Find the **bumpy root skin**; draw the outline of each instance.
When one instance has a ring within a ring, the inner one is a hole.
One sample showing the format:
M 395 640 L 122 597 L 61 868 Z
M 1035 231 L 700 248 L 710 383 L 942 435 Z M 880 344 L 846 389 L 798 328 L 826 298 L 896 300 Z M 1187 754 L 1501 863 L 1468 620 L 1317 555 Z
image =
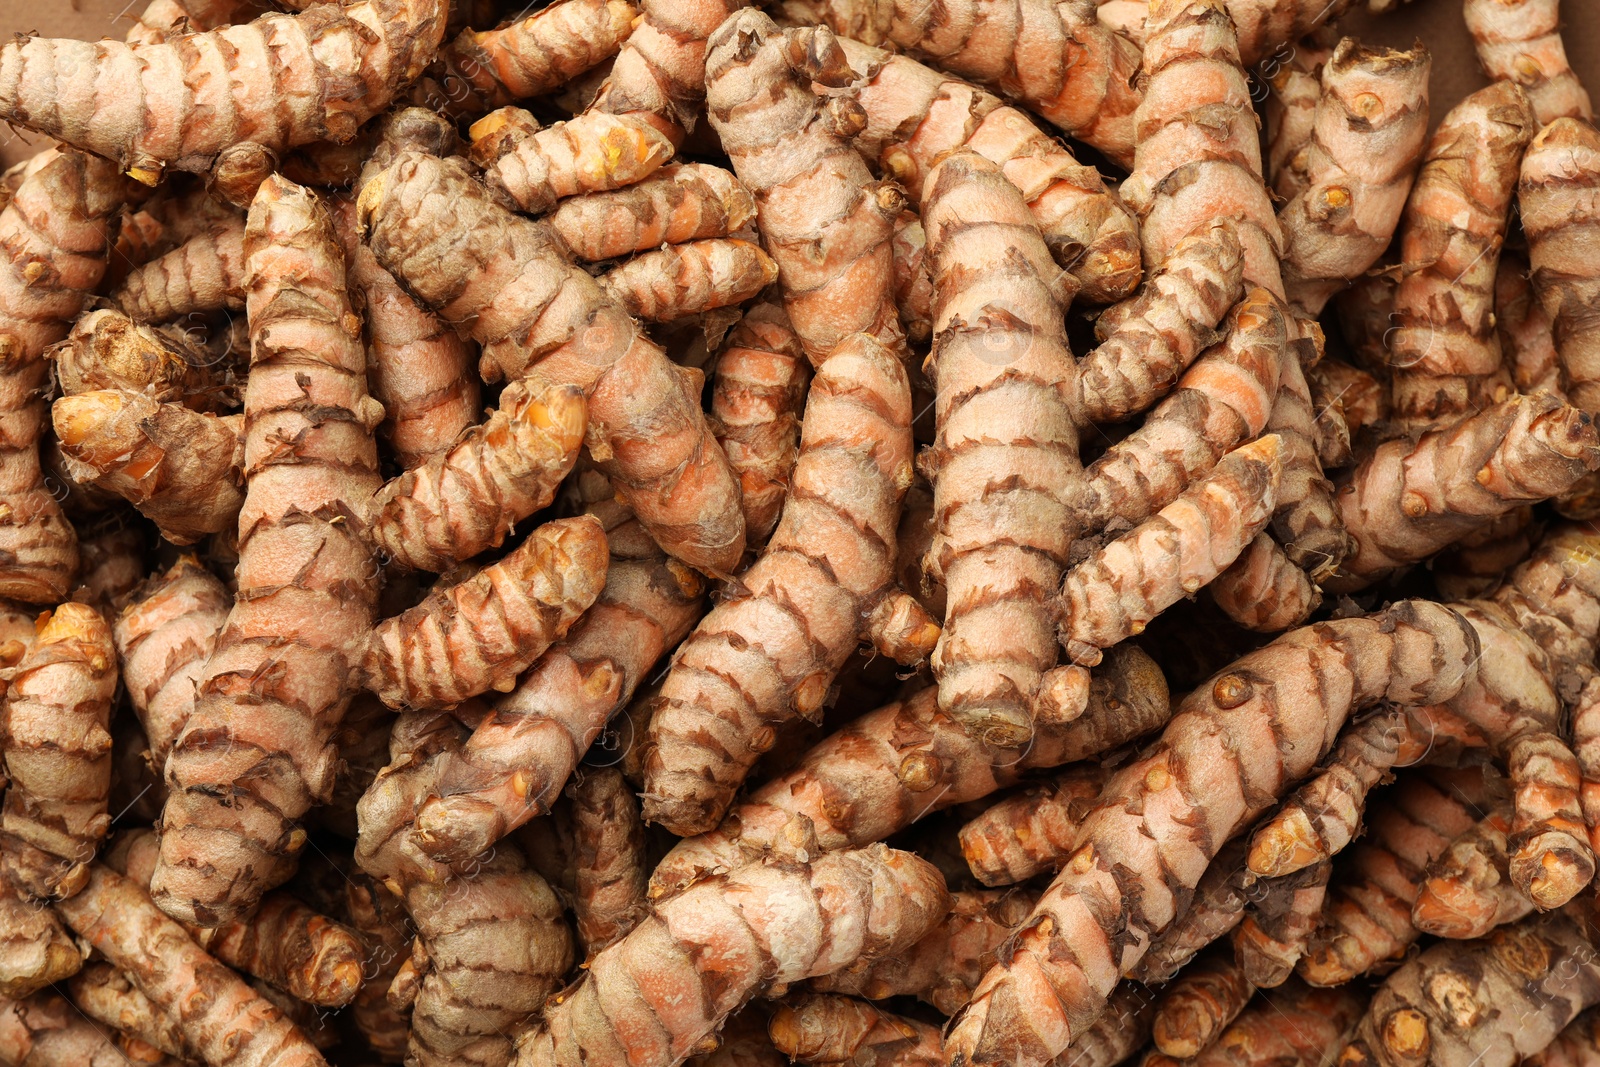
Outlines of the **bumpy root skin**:
M 576 847 L 574 906 L 578 939 L 590 957 L 627 933 L 644 914 L 648 875 L 645 832 L 636 795 L 615 767 L 588 771 L 572 788 L 571 816 Z
M 1290 875 L 1258 883 L 1251 888 L 1251 902 L 1241 922 L 1232 932 L 1232 941 L 1236 959 L 1247 980 L 1257 988 L 1275 988 L 1289 979 L 1319 923 L 1332 864 L 1326 860 Z
M 1519 919 L 1533 910 L 1533 902 L 1512 884 L 1508 868 L 1507 839 L 1511 826 L 1509 809 L 1491 811 L 1473 828 L 1450 844 L 1447 850 L 1430 864 L 1412 908 L 1412 922 L 1421 932 L 1454 939 L 1472 939 L 1485 936 L 1496 926 Z
M 84 883 L 92 859 L 111 822 L 107 809 L 111 775 L 110 711 L 117 683 L 116 655 L 109 626 L 96 609 L 70 602 L 41 618 L 37 637 L 18 664 L 4 672 L 6 688 L 3 720 L 5 775 L 11 780 L 0 819 L 0 833 L 6 846 L 0 862 L 6 877 L 37 899 L 68 897 Z
M 1465 0 L 1463 12 L 1467 26 L 1474 38 L 1479 63 L 1490 78 L 1514 81 L 1524 89 L 1533 105 L 1538 122 L 1545 126 L 1564 116 L 1589 120 L 1594 115 L 1589 95 L 1570 66 L 1559 30 L 1559 0 Z
M 1042 872 L 1059 870 L 1075 850 L 1084 819 L 1099 797 L 1109 773 L 1101 764 L 1091 763 L 1071 768 L 1044 785 L 1002 800 L 963 825 L 959 832 L 960 848 L 975 878 L 987 887 L 1021 883 Z
M 518 108 L 503 108 L 476 122 L 472 128 L 471 159 L 483 168 L 485 185 L 507 207 L 534 215 L 549 211 L 561 198 L 620 189 L 645 179 L 669 161 L 674 151 L 671 142 L 648 122 L 591 111 L 543 130 L 530 113 Z
M 26 998 L 15 999 L 0 997 L 0 1060 L 26 1067 L 125 1067 L 129 1059 L 106 1034 L 89 1020 L 72 1004 L 55 992 L 42 992 Z
M 330 216 L 312 194 L 275 176 L 264 182 L 251 209 L 246 244 L 252 365 L 244 403 L 246 500 L 239 519 L 238 597 L 198 684 L 196 706 L 167 763 L 169 798 L 163 814 L 162 860 L 150 885 L 161 908 L 189 922 L 208 926 L 241 915 L 272 885 L 282 881 L 306 834 L 292 822 L 331 792 L 338 761 L 330 740 L 352 694 L 351 678 L 376 613 L 377 573 L 363 519 L 379 480 L 373 431 L 383 412 L 366 391 L 366 360 L 345 286 L 345 270 Z M 308 394 L 318 401 L 313 412 L 302 401 Z
M 30 996 L 49 985 L 69 979 L 83 967 L 84 958 L 52 910 L 30 899 L 8 879 L 0 876 L 0 941 L 0 997 L 18 999 Z
M 233 311 L 243 310 L 245 271 L 244 254 L 245 216 L 232 213 L 192 235 L 175 248 L 129 272 L 110 299 L 133 319 L 145 322 L 172 322 L 191 314 L 227 309 Z
M 739 239 L 715 238 L 674 245 L 639 255 L 602 276 L 601 286 L 632 315 L 648 322 L 664 322 L 740 304 L 755 297 L 777 279 L 777 266 L 757 244 Z
M 1518 201 L 1528 242 L 1534 288 L 1549 319 L 1567 393 L 1572 403 L 1589 413 L 1600 411 L 1600 348 L 1593 325 L 1600 300 L 1600 273 L 1588 251 L 1600 229 L 1600 212 L 1595 205 L 1595 187 L 1600 178 L 1600 135 L 1591 124 L 1574 119 L 1558 119 L 1539 133 L 1523 156 Z
M 1309 988 L 1295 981 L 1282 988 L 1258 996 L 1204 1053 L 1194 1060 L 1195 1067 L 1260 1067 L 1283 1062 L 1314 1063 L 1325 1061 L 1346 1040 L 1360 1019 L 1366 1000 L 1361 992 L 1348 988 L 1328 990 Z M 1148 1061 L 1146 1067 L 1154 1067 L 1160 1060 Z
M 1152 1026 L 1152 1036 L 1155 1046 L 1162 1054 L 1178 1059 L 1191 1059 L 1204 1051 L 1241 1012 L 1257 989 L 1227 951 L 1210 953 L 1190 965 L 1171 983 L 1162 989 L 1157 999 Z
M 601 261 L 670 244 L 724 236 L 743 230 L 755 219 L 756 205 L 748 189 L 729 170 L 704 164 L 686 163 L 667 165 L 644 179 L 614 191 L 571 197 L 562 201 L 547 217 L 547 223 L 571 254 L 587 261 Z
M 1263 633 L 1283 632 L 1301 623 L 1322 603 L 1321 591 L 1268 534 L 1260 534 L 1252 541 L 1230 567 L 1217 577 L 1208 588 L 1215 602 L 1235 622 L 1246 629 Z
M 913 1067 L 941 1063 L 939 1028 L 887 1012 L 871 1004 L 850 997 L 812 994 L 791 996 L 780 1004 L 769 1023 L 769 1032 L 774 1046 L 796 1064 L 866 1066 L 884 1063 Z

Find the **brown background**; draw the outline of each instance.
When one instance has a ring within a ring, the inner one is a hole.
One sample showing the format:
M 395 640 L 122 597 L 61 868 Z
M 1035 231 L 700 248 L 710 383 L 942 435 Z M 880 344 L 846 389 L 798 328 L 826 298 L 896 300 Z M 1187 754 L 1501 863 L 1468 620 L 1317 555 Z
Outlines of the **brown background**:
M 1435 121 L 1460 97 L 1487 83 L 1477 66 L 1462 18 L 1460 0 L 1416 0 L 1409 6 L 1386 16 L 1351 15 L 1344 20 L 1344 30 L 1368 41 L 1404 47 L 1420 36 L 1435 53 L 1431 110 Z M 93 40 L 106 35 L 121 38 L 132 19 L 148 0 L 0 0 L 0 40 L 14 32 L 37 31 L 46 36 L 74 36 Z M 1574 67 L 1600 103 L 1600 0 L 1568 0 L 1563 6 L 1565 43 Z M 41 148 L 39 138 L 0 129 L 0 161 L 7 165 Z

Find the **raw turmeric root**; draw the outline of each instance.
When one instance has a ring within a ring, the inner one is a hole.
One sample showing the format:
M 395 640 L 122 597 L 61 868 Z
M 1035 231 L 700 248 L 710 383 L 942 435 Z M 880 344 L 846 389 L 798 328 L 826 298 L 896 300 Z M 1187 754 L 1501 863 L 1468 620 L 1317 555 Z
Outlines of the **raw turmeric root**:
M 581 758 L 614 713 L 625 706 L 658 659 L 682 640 L 703 610 L 704 583 L 694 571 L 664 556 L 627 507 L 614 499 L 603 476 L 592 469 L 579 474 L 578 487 L 605 530 L 612 556 L 599 597 L 567 634 L 522 675 L 515 688 L 495 701 L 495 713 L 481 722 L 463 746 L 442 757 L 435 794 L 425 799 L 416 817 L 416 845 L 439 861 L 461 863 L 487 850 L 498 839 L 535 816 L 548 812 Z
M 1525 1061 L 1535 1067 L 1580 1067 L 1593 1061 L 1594 1057 L 1600 1054 L 1600 1035 L 1596 1029 L 1597 1012 L 1592 1009 L 1588 1009 L 1581 1013 L 1559 1033 L 1553 1041 L 1542 1050 L 1527 1057 Z
M 809 988 L 822 992 L 849 994 L 875 1001 L 895 996 L 914 996 L 947 1015 L 959 1010 L 969 1000 L 973 988 L 994 962 L 997 952 L 1032 908 L 1036 895 L 1025 890 L 953 891 L 949 913 L 918 942 L 895 956 L 865 963 L 810 981 Z
M 6 845 L 0 859 L 0 873 L 36 899 L 62 898 L 78 891 L 111 820 L 107 807 L 111 775 L 110 711 L 117 684 L 117 663 L 110 628 L 94 607 L 69 602 L 40 617 L 37 637 L 16 666 L 7 669 L 3 723 L 5 776 L 11 780 L 0 819 L 0 837 Z
M 64 336 L 104 274 L 109 238 L 109 218 L 122 206 L 124 189 L 111 166 L 102 160 L 72 152 L 49 150 L 30 161 L 16 190 L 0 216 L 0 244 L 7 252 L 0 270 L 0 316 L 5 324 L 0 336 L 0 416 L 6 424 L 0 452 L 0 597 L 53 604 L 67 597 L 78 562 L 75 533 L 45 485 L 37 445 L 46 421 L 45 387 L 50 367 L 44 351 Z
M 712 1033 L 725 1016 L 762 991 L 896 954 L 913 944 L 941 919 L 950 902 L 938 870 L 911 854 L 873 845 L 863 849 L 830 853 L 807 864 L 778 860 L 748 865 L 702 883 L 657 906 L 632 932 L 591 959 L 585 976 L 546 1009 L 544 1022 L 518 1040 L 517 1067 L 578 1063 L 593 1058 L 660 1067 L 680 1062 Z M 679 989 L 700 990 L 697 999 L 670 1009 L 617 991 L 634 987 L 646 969 Z M 707 971 L 701 962 L 712 957 L 728 961 L 720 971 Z
M 1360 1019 L 1366 1000 L 1360 992 L 1349 988 L 1329 990 L 1309 988 L 1295 981 L 1279 989 L 1258 995 L 1216 1041 L 1192 1061 L 1197 1067 L 1262 1067 L 1284 1063 L 1313 1064 L 1326 1059 L 1346 1040 Z M 1146 1061 L 1146 1067 L 1170 1067 L 1171 1061 L 1155 1056 Z
M 859 1067 L 888 1064 L 916 1067 L 941 1063 L 939 1028 L 888 1012 L 870 1003 L 843 996 L 810 994 L 791 996 L 780 1003 L 768 1026 L 774 1046 L 794 1063 Z
M 106 158 L 146 184 L 155 185 L 167 167 L 207 174 L 222 151 L 247 140 L 275 152 L 321 140 L 348 141 L 362 123 L 386 109 L 397 93 L 433 59 L 445 28 L 445 0 L 363 0 L 335 7 L 314 6 L 297 15 L 265 14 L 255 21 L 135 49 L 119 43 L 31 38 L 6 45 L 0 52 L 5 88 L 0 94 L 0 117 Z M 97 90 L 113 83 L 125 88 L 108 94 Z M 155 101 L 183 101 L 182 106 L 157 107 Z M 296 88 L 307 85 L 323 87 L 312 94 Z M 338 41 L 337 59 L 326 50 Z
M 0 1061 L 20 1067 L 126 1067 L 129 1059 L 106 1034 L 63 997 L 53 992 L 43 992 L 18 1000 L 0 995 Z M 169 1067 L 168 1061 L 159 1067 Z
M 645 913 L 648 872 L 645 851 L 645 829 L 633 790 L 615 768 L 589 770 L 572 788 L 571 816 L 576 846 L 576 874 L 573 906 L 579 940 L 590 957 L 627 933 Z
M 197 411 L 218 411 L 235 405 L 228 366 L 218 364 L 209 352 L 189 343 L 180 332 L 139 323 L 113 308 L 99 308 L 80 317 L 65 341 L 51 351 L 62 393 L 69 396 L 97 390 L 126 389 L 140 392 L 159 402 L 176 401 Z
M 1505 235 L 1519 160 L 1538 127 L 1526 95 L 1511 82 L 1499 82 L 1464 99 L 1448 114 L 1435 133 L 1409 201 L 1401 232 L 1402 275 L 1395 299 L 1396 327 L 1387 342 L 1394 371 L 1392 381 L 1394 417 L 1405 428 L 1432 428 L 1450 424 L 1463 415 L 1504 399 L 1510 389 L 1494 321 L 1494 286 L 1499 250 Z
M 1152 985 L 1164 984 L 1172 979 L 1201 952 L 1224 937 L 1242 921 L 1249 902 L 1246 892 L 1245 841 L 1235 839 L 1226 844 L 1205 870 L 1188 902 L 1174 921 L 1152 940 L 1146 953 L 1127 975 L 1133 980 Z
M 146 395 L 123 389 L 106 389 L 60 397 L 52 407 L 52 423 L 66 459 L 67 470 L 78 482 L 114 492 L 134 505 L 160 528 L 163 536 L 175 544 L 187 545 L 235 525 L 245 498 L 240 473 L 243 462 L 243 416 L 218 416 L 195 411 L 174 402 L 159 402 Z
M 249 0 L 151 0 L 125 35 L 125 43 L 133 47 L 162 43 L 175 36 L 218 29 L 237 21 L 240 14 L 258 5 Z
M 195 706 L 196 686 L 225 623 L 232 602 L 221 582 L 188 554 L 164 572 L 150 577 L 113 622 L 113 635 L 122 669 L 122 680 L 149 745 L 147 760 L 158 776 L 164 769 L 171 746 L 180 734 Z
M 1150 754 L 1118 771 L 1104 788 L 1108 802 L 1084 823 L 1078 851 L 1023 925 L 1005 959 L 989 972 L 947 1034 L 946 1060 L 970 1063 L 1048 1063 L 1104 1005 L 1117 973 L 1136 966 L 1152 936 L 1175 918 L 1181 888 L 1195 885 L 1221 844 L 1259 813 L 1267 796 L 1246 790 L 1245 782 L 1279 783 L 1306 775 L 1350 711 L 1384 699 L 1411 704 L 1437 703 L 1457 693 L 1474 673 L 1477 637 L 1462 617 L 1439 605 L 1407 600 L 1374 617 L 1334 621 L 1292 632 L 1238 662 L 1187 700 Z M 1161 852 L 1137 844 L 1149 812 L 1167 812 Z M 1287 679 L 1321 677 L 1334 670 L 1341 677 L 1337 701 L 1323 684 L 1300 690 Z M 1249 722 L 1271 739 L 1266 744 L 1246 744 L 1233 733 Z M 1046 1001 L 1032 994 L 1037 982 L 1073 993 Z M 1256 678 L 1273 678 L 1272 688 L 1257 687 Z M 1114 921 L 1121 932 L 1113 939 L 1108 926 Z
M 150 893 L 163 909 L 187 922 L 208 926 L 238 917 L 287 874 L 307 835 L 293 822 L 332 789 L 338 759 L 329 742 L 353 691 L 350 677 L 368 637 L 377 603 L 377 573 L 362 518 L 379 481 L 373 431 L 382 409 L 366 392 L 365 362 L 331 219 L 312 194 L 275 177 L 263 184 L 252 209 L 245 245 L 253 364 L 245 397 L 245 503 L 239 519 L 238 597 L 198 683 L 196 706 L 168 759 L 161 860 Z M 307 394 L 318 400 L 315 410 L 304 407 Z
M 1077 527 L 1073 504 L 1083 490 L 1077 424 L 1071 401 L 1075 366 L 1065 337 L 1063 276 L 1033 225 L 1022 196 L 987 159 L 969 151 L 942 160 L 925 178 L 923 209 L 937 295 L 930 369 L 938 387 L 935 411 L 938 436 L 922 467 L 934 485 L 935 533 L 925 567 L 949 592 L 944 628 L 932 660 L 942 709 L 988 744 L 1017 747 L 1031 736 L 1033 720 L 1060 714 L 1042 706 L 1050 693 L 1044 677 L 1056 664 L 1052 611 L 1038 591 L 1060 586 Z
M 1481 772 L 1473 770 L 1464 775 L 1408 774 L 1394 788 L 1374 798 L 1366 817 L 1367 834 L 1338 859 L 1324 907 L 1323 923 L 1296 969 L 1305 980 L 1316 986 L 1337 986 L 1402 956 L 1420 935 L 1410 917 L 1428 865 L 1445 852 L 1452 841 L 1475 826 L 1484 797 Z M 1462 780 L 1476 785 L 1476 792 L 1463 794 L 1458 788 Z
M 1098 799 L 1110 771 L 1101 764 L 1090 762 L 1070 768 L 1045 784 L 1002 800 L 963 825 L 960 831 L 961 850 L 978 881 L 990 887 L 1021 883 L 1044 871 L 1056 872 L 1075 850 L 1083 821 Z
M 651 322 L 664 322 L 717 309 L 741 304 L 756 296 L 777 278 L 777 268 L 770 257 L 753 242 L 723 238 L 687 242 L 638 255 L 602 276 L 600 285 L 634 317 Z
M 1089 303 L 1108 304 L 1130 296 L 1141 278 L 1138 229 L 1129 211 L 1093 167 L 1081 165 L 1062 144 L 1039 127 L 1030 116 L 969 83 L 942 74 L 909 58 L 847 38 L 839 40 L 852 69 L 860 73 L 858 101 L 866 115 L 866 127 L 855 139 L 857 149 L 921 201 L 924 178 L 944 155 L 965 146 L 995 163 L 1023 195 L 1056 261 L 1079 281 L 1078 298 Z
M 1534 288 L 1549 319 L 1568 398 L 1586 413 L 1600 412 L 1600 351 L 1590 327 L 1600 294 L 1600 273 L 1584 254 L 1600 224 L 1600 212 L 1594 207 L 1593 190 L 1600 171 L 1600 135 L 1590 124 L 1574 119 L 1558 119 L 1537 134 L 1523 158 L 1518 203 L 1528 241 Z
M 191 314 L 225 309 L 236 311 L 244 308 L 245 262 L 245 217 L 232 213 L 206 227 L 170 251 L 130 271 L 110 299 L 133 319 L 145 322 L 172 322 Z
M 21 889 L 4 876 L 0 876 L 0 941 L 0 997 L 15 999 L 27 997 L 54 983 L 63 981 L 75 974 L 83 965 L 83 956 L 51 909 L 27 898 Z
M 1529 97 L 1540 125 L 1547 125 L 1562 117 L 1592 119 L 1591 99 L 1570 67 L 1559 31 L 1559 0 L 1465 0 L 1463 8 L 1466 24 L 1475 41 L 1479 63 L 1491 79 L 1507 79 L 1520 85 Z
M 493 29 L 466 29 L 439 49 L 437 58 L 409 94 L 415 102 L 453 118 L 486 112 L 519 100 L 550 93 L 615 54 L 635 24 L 639 10 L 627 0 L 568 0 L 544 8 Z
M 700 412 L 698 376 L 674 367 L 587 275 L 566 263 L 539 224 L 513 215 L 496 205 L 463 163 L 408 151 L 364 186 L 359 205 L 370 248 L 406 289 L 448 321 L 471 322 L 470 334 L 485 347 L 480 369 L 487 380 L 518 380 L 534 372 L 547 382 L 579 386 L 586 393 L 594 429 L 590 447 L 644 524 L 671 554 L 709 573 L 731 573 L 743 552 L 743 526 L 734 479 Z M 471 556 L 488 544 L 465 543 L 443 530 L 409 533 L 384 514 L 374 521 L 375 538 L 394 558 L 444 561 Z M 437 263 L 469 261 L 484 264 L 464 286 Z M 391 484 L 380 503 L 390 509 L 411 492 Z M 481 501 L 475 511 L 501 512 Z M 489 528 L 516 520 L 497 516 Z M 515 276 L 516 291 L 503 292 Z
M 1197 960 L 1161 991 L 1156 1001 L 1152 1025 L 1152 1040 L 1161 1054 L 1182 1060 L 1191 1059 L 1210 1047 L 1216 1039 L 1235 1019 L 1255 994 L 1256 988 L 1235 961 L 1230 951 L 1212 951 Z
M 551 645 L 560 639 L 602 591 L 607 570 L 606 540 L 600 522 L 588 516 L 545 523 L 512 553 L 460 583 L 436 589 L 420 605 L 375 626 L 359 667 L 367 687 L 393 709 L 447 708 L 492 689 L 509 693 L 517 677 Z
M 342 1007 L 355 996 L 362 979 L 363 947 L 357 934 L 280 890 L 266 894 L 258 908 L 249 916 L 210 928 L 186 925 L 189 935 L 216 959 L 288 993 L 306 1003 L 326 1007 Z M 147 885 L 158 861 L 159 839 L 153 830 L 138 830 L 119 834 L 105 856 L 105 865 L 143 887 Z
M 764 300 L 751 307 L 729 333 L 714 368 L 711 405 L 717 438 L 741 484 L 747 543 L 757 547 L 764 544 L 779 519 L 798 452 L 800 417 L 810 379 L 810 368 L 780 303 Z
M 1415 178 L 1426 134 L 1431 56 L 1423 46 L 1407 51 L 1366 48 L 1353 38 L 1343 39 L 1322 70 L 1322 90 L 1309 140 L 1303 152 L 1304 185 L 1277 214 L 1285 239 L 1284 281 L 1288 300 L 1302 313 L 1315 318 L 1334 294 L 1373 265 L 1389 245 Z
M 1509 806 L 1489 812 L 1476 826 L 1450 844 L 1446 851 L 1429 865 L 1412 910 L 1413 924 L 1423 933 L 1456 939 L 1471 939 L 1485 936 L 1495 927 L 1521 918 L 1533 910 L 1535 904 L 1512 884 L 1508 866 L 1507 839 L 1512 827 Z
M 136 1063 L 149 1062 L 146 1056 L 139 1056 L 131 1046 L 134 1041 L 141 1042 L 155 1052 L 181 1058 L 185 1050 L 182 1025 L 173 1013 L 159 1009 L 116 966 L 103 962 L 91 962 L 67 984 L 73 1004 L 92 1020 L 120 1032 L 118 1042 L 130 1061 Z
M 199 947 L 177 922 L 166 916 L 134 881 L 95 863 L 82 892 L 57 905 L 58 912 L 73 930 L 114 966 L 127 975 L 156 1008 L 179 1019 L 187 1053 L 217 1067 L 268 1065 L 275 1067 L 320 1067 L 325 1061 L 306 1037 L 239 977 Z
M 1293 972 L 1319 922 L 1332 866 L 1330 861 L 1324 861 L 1284 877 L 1264 880 L 1251 887 L 1251 901 L 1240 923 L 1231 933 L 1235 957 L 1246 979 L 1257 988 L 1274 988 L 1283 984 Z
M 1528 919 L 1499 931 L 1482 942 L 1439 942 L 1389 976 L 1374 995 L 1350 1044 L 1338 1056 L 1339 1067 L 1396 1066 L 1425 1058 L 1432 1063 L 1481 1062 L 1487 1067 L 1506 1067 L 1550 1044 L 1580 1012 L 1600 1000 L 1600 973 L 1591 944 L 1579 924 L 1561 913 Z

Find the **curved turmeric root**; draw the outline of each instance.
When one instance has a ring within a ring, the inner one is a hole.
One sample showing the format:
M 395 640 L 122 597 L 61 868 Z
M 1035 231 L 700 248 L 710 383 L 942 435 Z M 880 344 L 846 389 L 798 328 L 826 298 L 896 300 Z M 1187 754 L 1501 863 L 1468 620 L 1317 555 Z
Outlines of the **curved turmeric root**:
M 1479 63 L 1491 80 L 1506 79 L 1521 85 L 1533 105 L 1538 123 L 1547 125 L 1562 117 L 1589 119 L 1594 115 L 1589 96 L 1570 66 L 1559 30 L 1559 0 L 1465 0 L 1462 14 L 1474 39 Z
M 0 820 L 0 835 L 6 844 L 0 863 L 6 877 L 38 899 L 64 898 L 78 891 L 112 818 L 107 810 L 111 775 L 110 710 L 117 683 L 117 662 L 109 625 L 93 607 L 68 602 L 40 619 L 38 635 L 19 663 L 6 671 L 7 685 L 3 709 L 4 767 L 10 782 Z
M 83 956 L 53 911 L 26 897 L 6 876 L 0 875 L 0 997 L 18 999 L 29 996 L 54 983 L 63 981 L 78 972 L 84 963 Z
M 959 832 L 961 850 L 977 880 L 987 886 L 1014 885 L 1042 872 L 1058 870 L 1075 851 L 1084 818 L 1092 810 L 1110 773 L 1099 763 L 1091 762 L 1073 767 L 1044 784 L 998 802 L 963 825 Z
M 704 163 L 671 164 L 636 182 L 610 192 L 573 196 L 561 201 L 546 218 L 547 223 L 569 252 L 586 261 L 601 261 L 660 247 L 728 235 L 744 229 L 755 219 L 756 205 L 749 191 L 730 171 Z
M 1246 979 L 1257 988 L 1274 988 L 1283 984 L 1291 975 L 1319 924 L 1332 864 L 1326 860 L 1287 876 L 1260 881 L 1250 888 L 1251 900 L 1240 923 L 1231 933 L 1235 957 Z
M 591 959 L 584 977 L 547 1008 L 543 1023 L 518 1040 L 517 1067 L 571 1065 L 595 1059 L 647 1067 L 668 1067 L 683 1060 L 733 1011 L 771 984 L 788 984 L 894 954 L 912 945 L 942 917 L 950 902 L 941 877 L 931 865 L 910 854 L 875 845 L 862 849 L 827 854 L 809 863 L 754 863 L 698 885 L 659 906 L 626 936 Z M 691 1002 L 668 1008 L 626 993 L 647 971 L 679 989 L 699 991 Z M 712 958 L 728 961 L 719 971 L 706 971 L 700 961 Z
M 55 992 L 45 992 L 17 1000 L 0 995 L 0 1060 L 29 1067 L 126 1067 L 130 1059 L 107 1034 L 88 1019 L 72 1004 Z M 172 1061 L 158 1060 L 158 1067 L 172 1067 Z M 320 1056 L 313 1062 L 322 1063 Z
M 863 1067 L 892 1063 L 900 1067 L 930 1067 L 941 1062 L 939 1028 L 890 1013 L 872 1004 L 844 996 L 811 994 L 790 996 L 781 1002 L 768 1025 L 774 1046 L 794 1063 L 813 1065 Z
M 778 278 L 777 264 L 756 244 L 740 239 L 714 238 L 677 244 L 636 256 L 600 277 L 601 287 L 635 317 L 648 322 L 665 322 L 715 309 L 741 304 L 753 298 Z
M 344 267 L 331 220 L 313 195 L 276 177 L 266 180 L 252 205 L 246 239 L 252 366 L 245 401 L 245 501 L 239 523 L 238 597 L 197 687 L 196 706 L 167 763 L 169 797 L 163 813 L 162 860 L 151 883 L 153 897 L 168 913 L 204 926 L 237 917 L 287 874 L 307 835 L 293 822 L 330 793 L 339 761 L 330 741 L 353 691 L 351 676 L 374 620 L 378 582 L 363 516 L 379 481 L 373 431 L 382 409 L 366 392 L 366 361 L 345 287 Z M 316 409 L 302 403 L 308 393 L 319 400 Z
M 0 94 L 0 117 L 111 160 L 139 180 L 154 186 L 167 166 L 207 174 L 222 151 L 247 140 L 276 152 L 319 140 L 348 141 L 362 123 L 385 110 L 395 95 L 431 61 L 445 29 L 445 0 L 359 0 L 348 5 L 314 6 L 298 15 L 266 14 L 255 21 L 135 49 L 121 43 L 33 38 L 7 44 L 0 52 L 5 88 Z M 133 88 L 107 95 L 95 90 L 109 83 Z M 82 113 L 88 100 L 98 104 L 92 115 Z M 336 56 L 328 51 L 329 42 L 341 42 Z M 306 84 L 322 87 L 317 93 L 300 90 Z M 183 102 L 177 106 L 158 106 L 156 101 Z
M 230 215 L 211 224 L 170 251 L 130 271 L 110 299 L 133 319 L 145 322 L 171 322 L 193 313 L 227 309 L 231 311 L 243 310 L 245 299 L 245 218 L 241 215 Z
M 623 936 L 645 915 L 648 874 L 644 825 L 633 790 L 616 768 L 592 769 L 571 788 L 571 815 L 575 845 L 575 884 L 573 903 L 579 940 L 589 958 Z
M 1574 119 L 1558 119 L 1539 133 L 1523 156 L 1518 201 L 1529 248 L 1533 285 L 1551 325 L 1567 395 L 1573 404 L 1590 414 L 1600 411 L 1600 347 L 1589 324 L 1600 299 L 1600 272 L 1586 252 L 1600 226 L 1600 212 L 1594 207 L 1594 189 L 1600 170 L 1600 135 L 1591 124 Z
M 1521 918 L 1533 910 L 1535 904 L 1512 884 L 1508 866 L 1507 840 L 1511 827 L 1510 809 L 1503 807 L 1486 815 L 1471 830 L 1456 839 L 1428 868 L 1412 908 L 1412 923 L 1423 933 L 1460 940 L 1484 937 L 1495 927 Z
M 29 161 L 20 184 L 0 215 L 0 247 L 6 249 L 0 275 L 0 414 L 7 426 L 0 448 L 0 596 L 35 603 L 55 603 L 67 597 L 78 564 L 76 535 L 45 485 L 37 445 L 47 419 L 44 388 L 51 368 L 44 351 L 62 338 L 105 272 L 109 235 L 108 219 L 123 203 L 123 188 L 110 163 L 78 153 L 50 150 Z
M 118 1041 L 129 1061 L 136 1063 L 152 1062 L 149 1050 L 180 1058 L 185 1052 L 182 1021 L 174 1013 L 157 1008 L 119 968 L 102 961 L 88 964 L 68 985 L 73 1004 L 92 1020 L 121 1032 Z M 131 1041 L 143 1042 L 150 1050 L 131 1048 Z
M 177 401 L 197 411 L 214 411 L 234 405 L 227 364 L 219 365 L 211 354 L 186 343 L 181 335 L 140 323 L 112 308 L 99 308 L 80 317 L 65 342 L 51 351 L 63 395 L 70 396 L 97 390 L 124 389 L 140 392 L 160 402 Z

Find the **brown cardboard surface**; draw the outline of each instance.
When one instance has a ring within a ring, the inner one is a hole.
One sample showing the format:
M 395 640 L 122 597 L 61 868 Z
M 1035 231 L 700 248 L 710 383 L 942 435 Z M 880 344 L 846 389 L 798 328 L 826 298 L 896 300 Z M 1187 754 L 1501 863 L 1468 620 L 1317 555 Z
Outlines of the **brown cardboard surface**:
M 1385 16 L 1371 16 L 1361 10 L 1345 18 L 1340 28 L 1367 41 L 1404 47 L 1420 36 L 1434 53 L 1432 115 L 1435 122 L 1461 97 L 1487 83 L 1476 62 L 1461 14 L 1461 0 L 1415 0 L 1408 6 Z M 121 37 L 132 19 L 148 0 L 0 0 L 0 41 L 14 33 L 35 31 L 47 36 L 69 36 L 91 39 L 107 36 Z M 1564 36 L 1569 58 L 1586 86 L 1600 99 L 1600 0 L 1568 0 L 1563 4 Z M 7 166 L 41 148 L 40 139 L 0 130 L 0 162 Z

